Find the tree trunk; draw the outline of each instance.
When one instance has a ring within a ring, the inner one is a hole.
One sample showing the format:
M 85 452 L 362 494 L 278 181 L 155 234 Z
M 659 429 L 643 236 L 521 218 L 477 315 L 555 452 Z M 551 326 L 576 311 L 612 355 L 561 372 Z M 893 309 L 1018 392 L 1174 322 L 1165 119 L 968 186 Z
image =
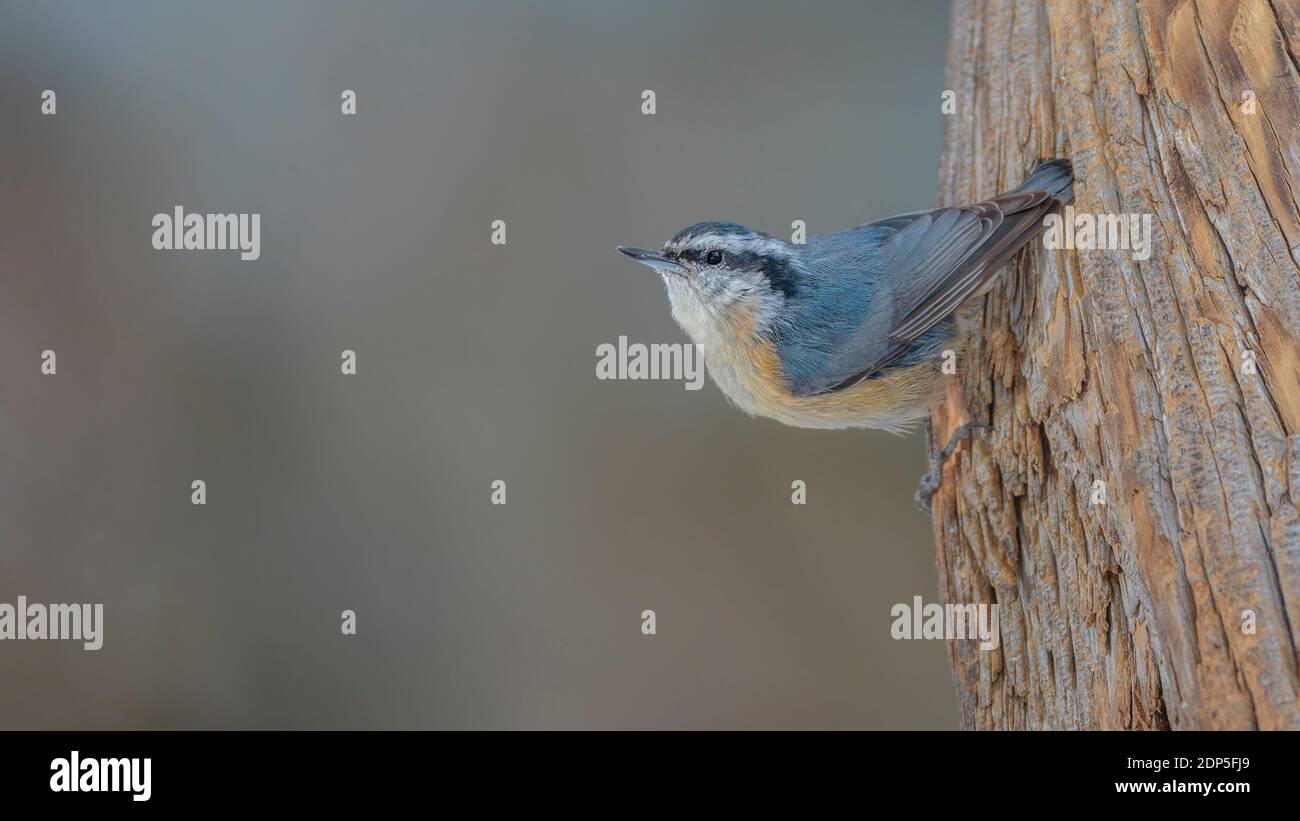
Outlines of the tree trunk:
M 947 462 L 933 506 L 941 596 L 951 603 L 998 602 L 1002 643 L 988 652 L 973 641 L 949 642 L 962 723 L 966 728 L 1300 728 L 1296 633 L 1300 627 L 1300 164 L 1300 0 L 1091 0 L 957 0 L 953 9 L 947 83 L 957 107 L 948 120 L 940 187 L 944 205 L 974 201 L 1015 186 L 1040 156 L 1074 159 L 1076 212 L 1153 215 L 1152 256 L 1141 262 L 1130 250 L 1046 250 L 1036 242 L 980 304 L 983 330 L 961 356 L 948 401 L 932 418 L 939 445 L 967 417 L 983 423 Z

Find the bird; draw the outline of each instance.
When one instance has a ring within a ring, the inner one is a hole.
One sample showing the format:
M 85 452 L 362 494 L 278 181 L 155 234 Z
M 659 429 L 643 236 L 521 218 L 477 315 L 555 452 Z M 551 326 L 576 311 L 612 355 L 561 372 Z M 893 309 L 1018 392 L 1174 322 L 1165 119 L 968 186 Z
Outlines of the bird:
M 828 429 L 867 428 L 902 433 L 924 418 L 944 398 L 948 377 L 940 368 L 944 351 L 959 351 L 975 329 L 972 321 L 958 317 L 960 306 L 988 292 L 1001 268 L 1044 230 L 1044 218 L 1073 200 L 1073 166 L 1067 158 L 1040 161 L 1017 188 L 977 203 L 906 213 L 795 243 L 730 221 L 704 221 L 678 231 L 659 250 L 619 245 L 616 250 L 661 274 L 675 320 L 702 352 L 708 374 L 730 402 L 746 413 L 797 427 Z M 926 480 L 937 485 L 936 455 L 940 465 L 973 426 L 965 425 L 939 453 L 931 445 L 931 471 Z

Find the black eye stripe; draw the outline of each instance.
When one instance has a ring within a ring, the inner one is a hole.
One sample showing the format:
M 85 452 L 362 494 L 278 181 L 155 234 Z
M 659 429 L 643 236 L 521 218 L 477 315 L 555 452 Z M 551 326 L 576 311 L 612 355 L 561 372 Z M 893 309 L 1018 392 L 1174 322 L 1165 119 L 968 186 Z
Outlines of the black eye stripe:
M 710 256 L 714 254 L 722 255 L 722 252 L 715 249 L 711 250 L 703 249 L 687 249 L 681 251 L 676 255 L 679 259 L 691 262 L 702 262 L 706 264 L 715 265 L 723 260 L 720 258 L 711 259 Z

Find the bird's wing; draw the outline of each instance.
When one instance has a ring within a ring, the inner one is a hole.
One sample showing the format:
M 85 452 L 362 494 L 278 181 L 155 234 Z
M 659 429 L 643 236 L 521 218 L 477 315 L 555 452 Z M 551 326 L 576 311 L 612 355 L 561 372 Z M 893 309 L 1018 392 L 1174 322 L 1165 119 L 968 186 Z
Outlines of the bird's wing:
M 849 388 L 901 357 L 916 339 L 952 314 L 961 303 L 981 289 L 1013 255 L 1039 232 L 1043 217 L 1062 201 L 1047 190 L 1017 190 L 971 205 L 904 214 L 861 226 L 885 237 L 870 260 L 875 280 L 887 285 L 890 297 L 888 343 L 869 347 L 868 359 L 851 355 L 827 357 L 822 374 L 808 374 L 793 388 L 796 395 L 808 396 Z M 876 323 L 880 318 L 872 315 L 866 321 Z
M 901 241 L 897 253 L 891 256 L 893 281 L 896 285 L 894 304 L 896 320 L 889 335 L 893 339 L 905 342 L 913 340 L 954 312 L 960 304 L 981 289 L 1015 253 L 1040 232 L 1043 218 L 1058 203 L 1047 190 L 1008 193 L 974 205 L 929 212 L 918 219 L 930 218 L 930 225 L 916 241 L 909 241 L 904 228 L 893 238 Z M 954 211 L 958 212 L 951 229 L 944 227 L 944 221 Z

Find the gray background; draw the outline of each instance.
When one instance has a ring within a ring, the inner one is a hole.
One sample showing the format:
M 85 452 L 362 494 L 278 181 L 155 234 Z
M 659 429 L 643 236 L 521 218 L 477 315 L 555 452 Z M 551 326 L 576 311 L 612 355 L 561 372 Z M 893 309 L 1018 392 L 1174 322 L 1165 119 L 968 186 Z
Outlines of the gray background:
M 944 643 L 890 639 L 891 605 L 937 594 L 930 528 L 910 499 L 924 463 L 920 435 L 793 430 L 734 411 L 711 383 L 694 393 L 673 382 L 597 382 L 595 348 L 624 334 L 637 342 L 682 342 L 658 278 L 614 253 L 614 244 L 657 245 L 686 223 L 723 217 L 786 236 L 796 217 L 818 234 L 934 203 L 947 9 L 944 2 L 737 3 L 12 3 L 0 9 L 0 601 L 104 602 L 105 648 L 92 654 L 72 642 L 0 642 L 0 728 L 942 728 L 956 725 L 955 703 Z M 262 259 L 243 263 L 234 252 L 154 252 L 150 218 L 179 204 L 192 211 L 261 212 Z M 358 611 L 359 636 L 340 636 L 339 611 Z M 358 91 L 358 117 L 339 114 L 341 89 Z M 341 349 L 358 351 L 359 375 L 339 374 Z M 42 349 L 58 351 L 58 376 L 39 375 Z M 642 609 L 658 611 L 658 636 L 640 635 Z M 489 244 L 489 224 L 507 220 L 509 245 Z M 194 478 L 208 481 L 207 507 L 189 504 Z M 491 480 L 508 482 L 508 505 L 489 504 Z M 40 92 L 57 91 L 58 115 L 40 116 Z M 792 480 L 808 482 L 808 505 L 789 504 Z M 657 91 L 658 115 L 640 115 L 640 92 Z

